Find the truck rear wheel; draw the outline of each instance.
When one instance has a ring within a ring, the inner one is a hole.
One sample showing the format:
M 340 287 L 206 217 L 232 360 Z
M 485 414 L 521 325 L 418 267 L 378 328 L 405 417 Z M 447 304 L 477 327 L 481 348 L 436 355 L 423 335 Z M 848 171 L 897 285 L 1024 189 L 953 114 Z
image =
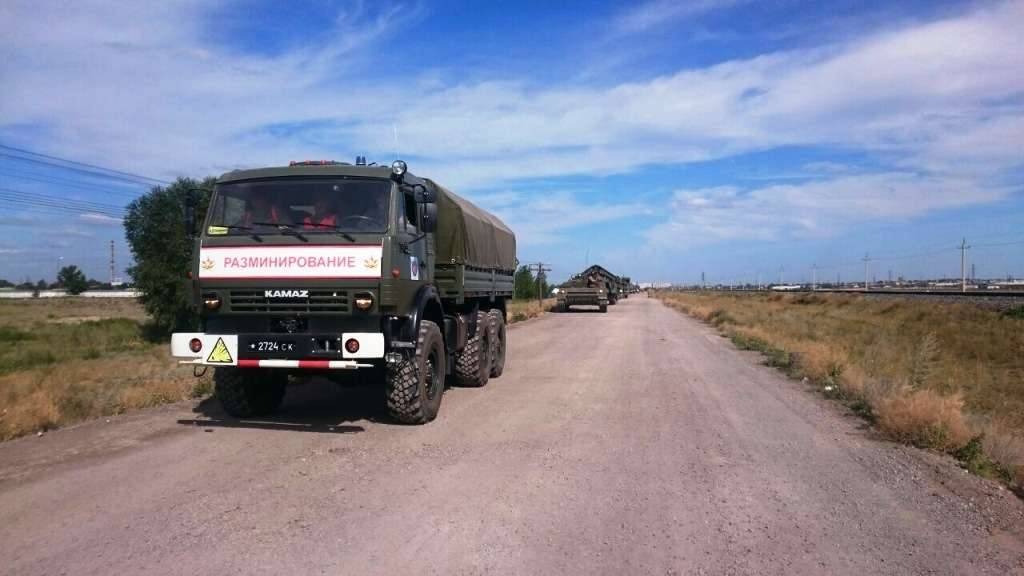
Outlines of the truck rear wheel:
M 475 387 L 484 387 L 488 382 L 491 374 L 492 338 L 491 316 L 487 313 L 480 311 L 477 315 L 477 327 L 475 335 L 467 341 L 466 346 L 455 355 L 455 371 L 456 381 L 460 386 Z
M 244 370 L 232 367 L 216 368 L 214 376 L 215 394 L 226 413 L 234 417 L 241 418 L 269 414 L 279 407 L 285 395 L 288 374 L 272 370 Z
M 492 309 L 489 314 L 491 318 L 490 324 L 492 331 L 491 343 L 492 353 L 490 371 L 490 377 L 495 378 L 502 376 L 505 362 L 507 339 L 507 329 L 502 311 L 498 309 Z
M 439 326 L 428 320 L 422 320 L 418 336 L 416 350 L 413 356 L 388 367 L 385 382 L 387 409 L 392 418 L 400 422 L 410 424 L 423 424 L 434 420 L 438 413 L 445 386 L 445 349 Z

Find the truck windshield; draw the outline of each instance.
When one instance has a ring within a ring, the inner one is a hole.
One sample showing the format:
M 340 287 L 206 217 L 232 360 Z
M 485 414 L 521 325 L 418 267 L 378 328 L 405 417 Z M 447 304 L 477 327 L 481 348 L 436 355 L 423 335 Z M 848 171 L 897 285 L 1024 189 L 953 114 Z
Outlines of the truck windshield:
M 293 234 L 295 230 L 301 230 L 302 234 L 328 234 L 341 232 L 364 233 L 382 233 L 387 229 L 390 181 L 363 179 L 313 179 L 283 178 L 279 179 L 222 184 L 217 186 L 210 210 L 209 224 L 206 231 L 208 235 Z

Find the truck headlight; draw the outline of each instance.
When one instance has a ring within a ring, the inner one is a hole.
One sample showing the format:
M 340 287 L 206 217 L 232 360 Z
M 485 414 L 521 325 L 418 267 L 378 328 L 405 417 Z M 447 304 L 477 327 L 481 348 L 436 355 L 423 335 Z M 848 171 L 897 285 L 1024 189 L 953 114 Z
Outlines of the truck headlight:
M 360 293 L 355 296 L 354 302 L 357 309 L 364 311 L 371 309 L 373 305 L 373 298 L 372 294 L 368 293 Z
M 212 311 L 220 308 L 222 303 L 222 302 L 218 295 L 214 293 L 204 294 L 204 304 L 205 308 Z

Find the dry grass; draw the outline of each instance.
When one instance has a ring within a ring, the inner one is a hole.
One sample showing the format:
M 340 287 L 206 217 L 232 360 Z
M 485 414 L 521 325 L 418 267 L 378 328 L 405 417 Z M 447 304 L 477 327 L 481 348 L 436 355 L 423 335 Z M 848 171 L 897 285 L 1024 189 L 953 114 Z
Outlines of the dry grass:
M 901 299 L 870 299 L 855 295 L 791 294 L 666 293 L 660 296 L 669 305 L 717 326 L 741 347 L 762 350 L 770 362 L 794 376 L 805 377 L 876 422 L 879 430 L 894 439 L 951 453 L 967 453 L 978 462 L 980 451 L 1024 484 L 1024 319 L 967 304 Z
M 9 301 L 0 302 L 0 395 L 0 439 L 7 439 L 88 419 L 178 400 L 208 392 L 209 380 L 196 380 L 169 357 L 166 344 L 150 342 L 143 337 L 144 311 L 133 299 L 103 300 L 79 298 Z
M 545 299 L 542 304 L 535 300 L 514 300 L 509 303 L 507 311 L 507 317 L 510 324 L 530 319 L 541 315 L 552 310 L 556 303 L 556 299 Z
M 195 379 L 187 368 L 181 368 L 169 355 L 166 343 L 154 343 L 144 337 L 145 312 L 134 299 L 116 299 L 61 298 L 11 301 L 0 301 L 0 441 L 89 419 L 209 394 L 212 386 L 210 378 Z M 510 304 L 508 314 L 511 323 L 539 316 L 552 308 L 556 300 L 550 299 L 539 305 L 536 301 L 515 301 Z

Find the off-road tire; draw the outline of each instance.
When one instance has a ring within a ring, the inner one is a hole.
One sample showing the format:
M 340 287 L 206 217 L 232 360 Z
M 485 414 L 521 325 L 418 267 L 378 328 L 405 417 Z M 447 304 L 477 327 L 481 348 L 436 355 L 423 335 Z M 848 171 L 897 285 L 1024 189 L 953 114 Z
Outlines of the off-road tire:
M 424 424 L 435 419 L 439 410 L 445 386 L 445 347 L 439 326 L 428 320 L 421 320 L 415 352 L 412 357 L 388 366 L 385 379 L 386 402 L 389 415 L 398 422 L 409 424 Z
M 226 413 L 237 418 L 245 418 L 272 413 L 279 407 L 285 395 L 287 382 L 287 373 L 271 369 L 253 370 L 223 367 L 215 369 L 214 378 L 215 395 Z
M 490 318 L 491 338 L 491 354 L 490 377 L 496 378 L 501 376 L 504 368 L 507 345 L 507 331 L 504 316 L 501 310 L 497 309 L 492 309 L 489 313 Z
M 455 378 L 458 385 L 468 387 L 484 387 L 488 382 L 491 374 L 492 338 L 491 317 L 487 312 L 479 311 L 476 318 L 477 325 L 475 335 L 468 340 L 463 350 L 455 354 Z
M 605 304 L 601 304 L 603 305 L 599 305 L 599 311 L 602 313 L 607 313 L 607 305 Z

